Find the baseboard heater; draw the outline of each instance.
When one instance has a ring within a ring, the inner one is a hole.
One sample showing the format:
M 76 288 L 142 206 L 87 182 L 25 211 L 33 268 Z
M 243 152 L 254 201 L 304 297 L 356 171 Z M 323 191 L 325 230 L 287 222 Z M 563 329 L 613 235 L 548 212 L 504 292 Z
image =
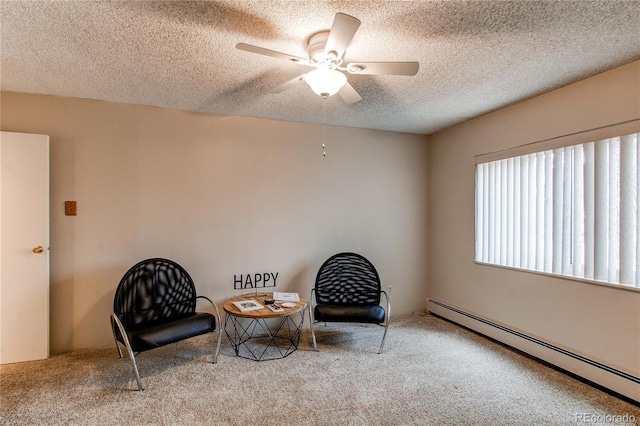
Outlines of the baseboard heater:
M 630 399 L 640 404 L 640 377 L 612 367 L 584 356 L 513 329 L 501 324 L 432 299 L 427 299 L 427 307 L 429 312 L 461 325 L 549 363 Z

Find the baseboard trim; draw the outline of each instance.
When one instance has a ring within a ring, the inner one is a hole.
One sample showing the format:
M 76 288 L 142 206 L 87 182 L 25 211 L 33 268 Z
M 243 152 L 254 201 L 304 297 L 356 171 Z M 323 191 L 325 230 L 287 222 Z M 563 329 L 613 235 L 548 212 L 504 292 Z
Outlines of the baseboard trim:
M 534 357 L 542 360 L 596 384 L 640 403 L 640 377 L 615 368 L 553 344 L 498 323 L 433 299 L 427 299 L 427 306 L 429 312 L 459 324 L 514 348 Z

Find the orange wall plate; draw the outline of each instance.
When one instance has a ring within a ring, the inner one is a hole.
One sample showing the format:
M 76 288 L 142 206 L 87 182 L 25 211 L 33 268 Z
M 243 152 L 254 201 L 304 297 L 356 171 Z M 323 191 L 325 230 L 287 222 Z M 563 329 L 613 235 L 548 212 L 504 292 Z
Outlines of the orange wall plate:
M 65 201 L 65 215 L 69 216 L 73 216 L 77 215 L 77 202 L 75 201 Z

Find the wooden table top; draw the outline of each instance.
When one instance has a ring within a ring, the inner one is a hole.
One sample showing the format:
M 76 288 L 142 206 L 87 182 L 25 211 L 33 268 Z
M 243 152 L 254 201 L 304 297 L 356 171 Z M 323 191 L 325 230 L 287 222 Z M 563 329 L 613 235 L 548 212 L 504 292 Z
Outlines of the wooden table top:
M 274 312 L 269 309 L 264 302 L 266 299 L 273 299 L 273 293 L 249 293 L 243 295 L 234 297 L 224 302 L 223 309 L 228 314 L 238 317 L 252 318 L 256 319 L 263 318 L 272 318 L 286 316 L 303 310 L 308 305 L 305 299 L 301 297 L 299 302 L 291 302 L 295 303 L 295 307 L 288 308 L 283 306 L 281 302 L 275 304 L 283 308 L 283 312 Z M 254 300 L 263 306 L 263 308 L 249 311 L 242 312 L 233 302 L 246 301 L 248 300 Z

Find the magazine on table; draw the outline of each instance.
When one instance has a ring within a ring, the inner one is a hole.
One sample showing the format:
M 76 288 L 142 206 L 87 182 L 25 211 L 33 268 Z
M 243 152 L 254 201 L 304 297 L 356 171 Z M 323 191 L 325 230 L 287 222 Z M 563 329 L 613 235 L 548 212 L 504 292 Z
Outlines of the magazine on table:
M 274 304 L 270 304 L 266 306 L 272 311 L 278 313 L 283 312 L 284 310 L 283 308 Z
M 251 300 L 233 302 L 233 303 L 239 310 L 243 312 L 255 310 L 264 308 L 263 307 L 263 306 L 255 300 L 251 299 Z
M 278 302 L 299 302 L 300 300 L 298 293 L 288 292 L 273 292 L 273 299 Z

